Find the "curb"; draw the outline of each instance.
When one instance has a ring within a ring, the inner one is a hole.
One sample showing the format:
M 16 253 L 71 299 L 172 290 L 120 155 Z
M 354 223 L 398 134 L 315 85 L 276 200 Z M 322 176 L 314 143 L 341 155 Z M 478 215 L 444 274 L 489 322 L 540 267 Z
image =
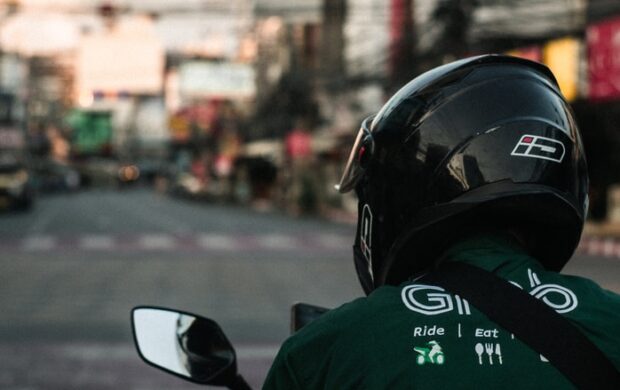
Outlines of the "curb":
M 620 223 L 611 223 L 607 222 L 603 223 L 598 223 L 586 222 L 583 232 L 583 237 L 603 237 L 607 238 L 609 237 L 616 238 L 620 238 Z
M 620 258 L 620 237 L 610 237 L 584 236 L 581 240 L 577 249 L 577 253 L 592 256 L 596 256 Z

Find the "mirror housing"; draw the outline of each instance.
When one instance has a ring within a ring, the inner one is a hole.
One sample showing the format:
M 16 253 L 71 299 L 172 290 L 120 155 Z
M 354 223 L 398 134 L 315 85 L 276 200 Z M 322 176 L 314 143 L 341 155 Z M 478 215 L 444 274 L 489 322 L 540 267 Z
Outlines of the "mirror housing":
M 296 332 L 303 327 L 312 322 L 330 310 L 326 308 L 318 306 L 305 303 L 295 303 L 291 308 L 291 334 Z
M 192 382 L 217 386 L 229 386 L 238 380 L 235 350 L 217 323 L 213 320 L 190 313 L 159 307 L 141 306 L 133 309 L 131 317 L 134 340 L 139 355 L 147 364 Z

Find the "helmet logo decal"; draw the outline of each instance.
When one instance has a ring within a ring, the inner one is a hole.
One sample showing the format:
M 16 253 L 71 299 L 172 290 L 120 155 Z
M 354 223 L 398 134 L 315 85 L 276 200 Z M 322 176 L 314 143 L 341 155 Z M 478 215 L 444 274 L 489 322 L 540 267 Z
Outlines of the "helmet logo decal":
M 565 147 L 560 141 L 545 137 L 527 134 L 522 136 L 512 152 L 511 155 L 516 156 L 528 157 L 542 159 L 561 163 L 565 154 Z
M 369 205 L 367 204 L 363 206 L 362 216 L 360 234 L 360 244 L 362 252 L 368 263 L 368 271 L 372 280 L 374 280 L 374 277 L 372 267 L 372 251 L 371 247 L 372 233 L 372 222 L 373 216 Z

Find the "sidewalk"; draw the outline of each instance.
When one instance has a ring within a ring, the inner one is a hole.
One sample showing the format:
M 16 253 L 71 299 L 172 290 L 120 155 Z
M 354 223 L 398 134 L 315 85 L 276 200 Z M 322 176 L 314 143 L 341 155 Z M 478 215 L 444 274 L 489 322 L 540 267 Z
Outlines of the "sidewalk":
M 611 238 L 615 238 L 620 239 L 620 223 L 608 222 L 597 223 L 591 222 L 586 222 L 582 236 L 585 237 Z

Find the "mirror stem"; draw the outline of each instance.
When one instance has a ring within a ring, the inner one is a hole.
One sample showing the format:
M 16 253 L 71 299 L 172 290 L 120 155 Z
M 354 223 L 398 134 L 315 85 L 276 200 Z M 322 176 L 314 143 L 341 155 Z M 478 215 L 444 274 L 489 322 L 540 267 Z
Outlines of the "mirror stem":
M 242 376 L 239 374 L 237 374 L 233 381 L 228 385 L 228 388 L 232 390 L 252 390 L 252 389 Z

